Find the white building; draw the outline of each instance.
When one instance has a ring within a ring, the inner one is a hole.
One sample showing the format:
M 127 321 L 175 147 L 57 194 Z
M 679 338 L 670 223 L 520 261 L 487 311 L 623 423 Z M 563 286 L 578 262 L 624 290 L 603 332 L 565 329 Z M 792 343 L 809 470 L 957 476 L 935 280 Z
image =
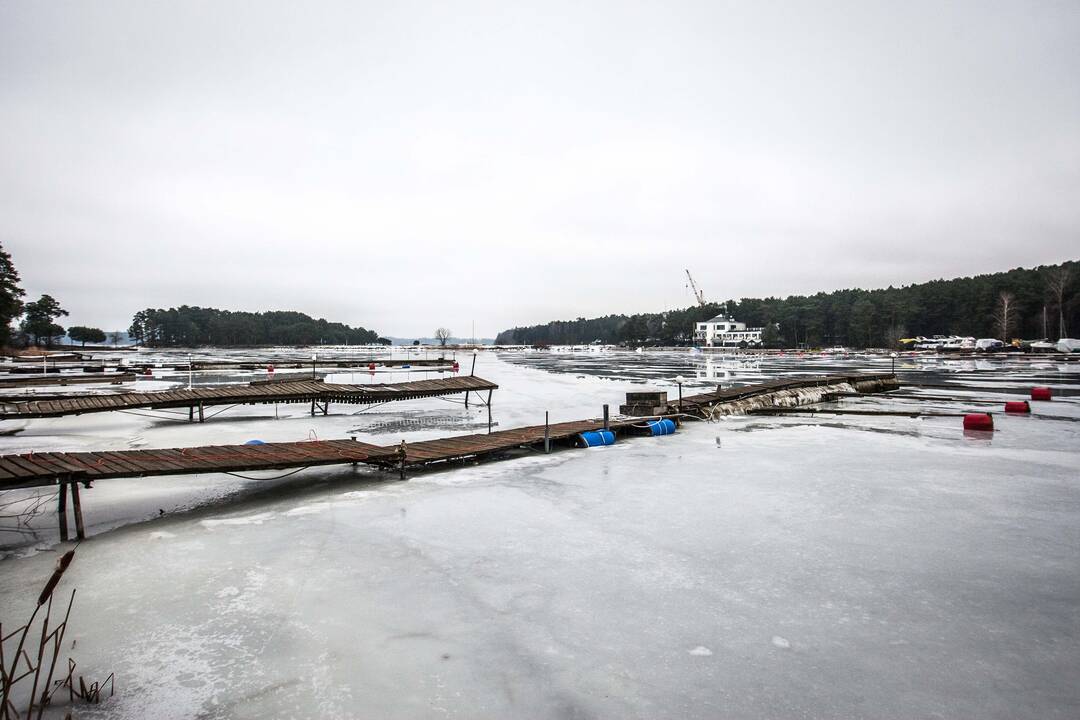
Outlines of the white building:
M 695 337 L 698 342 L 703 342 L 708 346 L 738 346 L 743 343 L 753 346 L 761 344 L 763 328 L 748 328 L 745 323 L 737 321 L 732 316 L 718 315 L 707 321 L 697 323 Z

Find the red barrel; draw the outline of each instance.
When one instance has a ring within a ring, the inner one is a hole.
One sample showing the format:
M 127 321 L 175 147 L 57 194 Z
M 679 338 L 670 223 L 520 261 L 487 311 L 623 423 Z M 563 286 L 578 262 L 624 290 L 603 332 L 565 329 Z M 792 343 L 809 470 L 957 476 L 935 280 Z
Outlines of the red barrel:
M 373 363 L 369 363 L 368 366 L 369 371 L 373 371 L 377 368 L 376 367 L 375 363 L 371 362 Z
M 1004 408 L 1006 413 L 1014 413 L 1025 414 L 1031 412 L 1029 401 L 1007 401 Z
M 455 372 L 459 371 L 460 367 L 458 362 L 454 361 L 452 365 L 452 370 Z
M 969 430 L 992 431 L 994 428 L 992 415 L 986 413 L 965 414 L 963 421 L 963 426 L 965 430 Z
M 146 376 L 152 376 L 153 374 L 152 369 L 148 367 L 147 367 L 144 372 L 143 374 Z
M 267 368 L 267 372 L 271 374 L 275 372 L 274 366 L 270 363 Z
M 1051 391 L 1049 387 L 1033 387 L 1031 390 L 1031 399 L 1038 401 L 1050 401 L 1052 397 Z

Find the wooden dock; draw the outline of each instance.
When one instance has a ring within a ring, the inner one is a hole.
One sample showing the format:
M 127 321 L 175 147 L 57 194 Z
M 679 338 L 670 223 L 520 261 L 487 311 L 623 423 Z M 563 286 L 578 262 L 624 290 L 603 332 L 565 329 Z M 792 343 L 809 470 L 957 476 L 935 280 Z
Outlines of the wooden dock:
M 735 387 L 681 397 L 681 400 L 669 400 L 669 406 L 676 406 L 681 412 L 696 412 L 717 404 L 736 401 L 782 391 L 842 384 L 850 384 L 856 387 L 863 382 L 868 384 L 895 381 L 895 375 L 891 373 L 853 373 L 821 376 L 789 377 L 742 387 Z
M 100 412 L 146 409 L 153 410 L 179 408 L 189 408 L 189 419 L 193 420 L 196 409 L 201 421 L 204 407 L 222 405 L 292 403 L 311 403 L 313 415 L 317 407 L 326 415 L 330 403 L 367 405 L 388 402 L 484 391 L 488 393 L 498 388 L 496 384 L 475 376 L 457 376 L 447 378 L 388 384 L 346 385 L 310 380 L 162 391 L 103 395 L 82 395 L 46 400 L 0 401 L 0 420 L 42 418 Z
M 45 386 L 61 386 L 85 384 L 119 384 L 127 382 L 133 382 L 137 379 L 135 373 L 123 373 L 69 374 L 41 373 L 39 368 L 39 374 L 16 377 L 5 377 L 0 380 L 0 388 L 15 388 Z
M 398 471 L 404 480 L 406 467 L 426 466 L 542 445 L 547 451 L 551 443 L 576 439 L 581 433 L 607 428 L 615 432 L 650 434 L 645 418 L 635 417 L 609 419 L 604 405 L 604 418 L 523 427 L 508 430 L 381 446 L 350 440 L 339 440 L 114 451 L 26 453 L 0 456 L 0 490 L 59 485 L 59 515 L 62 540 L 67 538 L 67 498 L 70 490 L 79 538 L 84 537 L 78 485 L 89 487 L 93 481 L 111 478 L 292 469 L 327 465 L 364 463 Z M 397 399 L 493 389 L 498 386 L 480 378 L 466 377 L 383 386 L 332 386 L 312 380 L 282 394 L 282 384 L 275 383 L 231 388 L 235 393 L 217 396 L 216 402 L 302 402 L 316 394 L 327 402 L 377 402 L 379 398 Z M 892 374 L 866 375 L 859 374 L 793 378 L 689 396 L 670 404 L 667 414 L 676 417 L 693 417 L 693 408 L 704 409 L 721 402 L 767 396 L 780 391 L 845 383 L 869 393 L 896 383 Z M 195 392 L 213 392 L 208 390 L 154 393 L 162 398 L 139 407 L 190 406 Z M 32 411 L 64 414 L 64 401 L 53 400 Z M 123 395 L 76 400 L 127 398 Z M 81 409 L 84 413 L 117 408 Z M 204 403 L 210 396 L 199 396 Z

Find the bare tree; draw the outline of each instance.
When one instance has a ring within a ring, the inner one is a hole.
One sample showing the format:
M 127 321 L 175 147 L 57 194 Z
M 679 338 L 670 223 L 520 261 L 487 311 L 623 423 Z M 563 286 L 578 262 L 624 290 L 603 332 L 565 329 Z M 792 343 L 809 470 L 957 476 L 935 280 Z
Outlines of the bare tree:
M 1059 339 L 1067 336 L 1067 329 L 1065 325 L 1064 302 L 1065 297 L 1071 278 L 1071 269 L 1063 265 L 1050 271 L 1047 281 L 1047 285 L 1051 295 L 1058 307 L 1059 315 L 1059 330 L 1058 335 Z
M 1007 344 L 1011 341 L 1009 337 L 1015 326 L 1016 320 L 1015 296 L 1011 293 L 1006 291 L 1002 291 L 999 296 L 996 308 L 993 315 L 993 319 L 1000 339 Z
M 449 329 L 444 327 L 439 327 L 434 332 L 434 336 L 438 341 L 440 345 L 445 347 L 453 332 Z

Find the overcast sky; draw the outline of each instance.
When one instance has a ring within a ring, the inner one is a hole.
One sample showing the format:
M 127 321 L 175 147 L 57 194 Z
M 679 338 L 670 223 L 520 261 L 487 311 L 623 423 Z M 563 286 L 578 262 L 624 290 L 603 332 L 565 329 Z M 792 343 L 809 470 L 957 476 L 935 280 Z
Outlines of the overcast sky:
M 192 304 L 244 310 L 294 309 L 395 335 L 428 335 L 438 325 L 488 336 L 516 324 L 690 305 L 683 267 L 689 267 L 709 300 L 900 284 L 1080 258 L 1080 2 L 709 2 L 365 3 L 0 0 L 0 242 L 13 255 L 29 296 L 50 292 L 72 312 L 66 323 L 125 329 L 138 308 Z

